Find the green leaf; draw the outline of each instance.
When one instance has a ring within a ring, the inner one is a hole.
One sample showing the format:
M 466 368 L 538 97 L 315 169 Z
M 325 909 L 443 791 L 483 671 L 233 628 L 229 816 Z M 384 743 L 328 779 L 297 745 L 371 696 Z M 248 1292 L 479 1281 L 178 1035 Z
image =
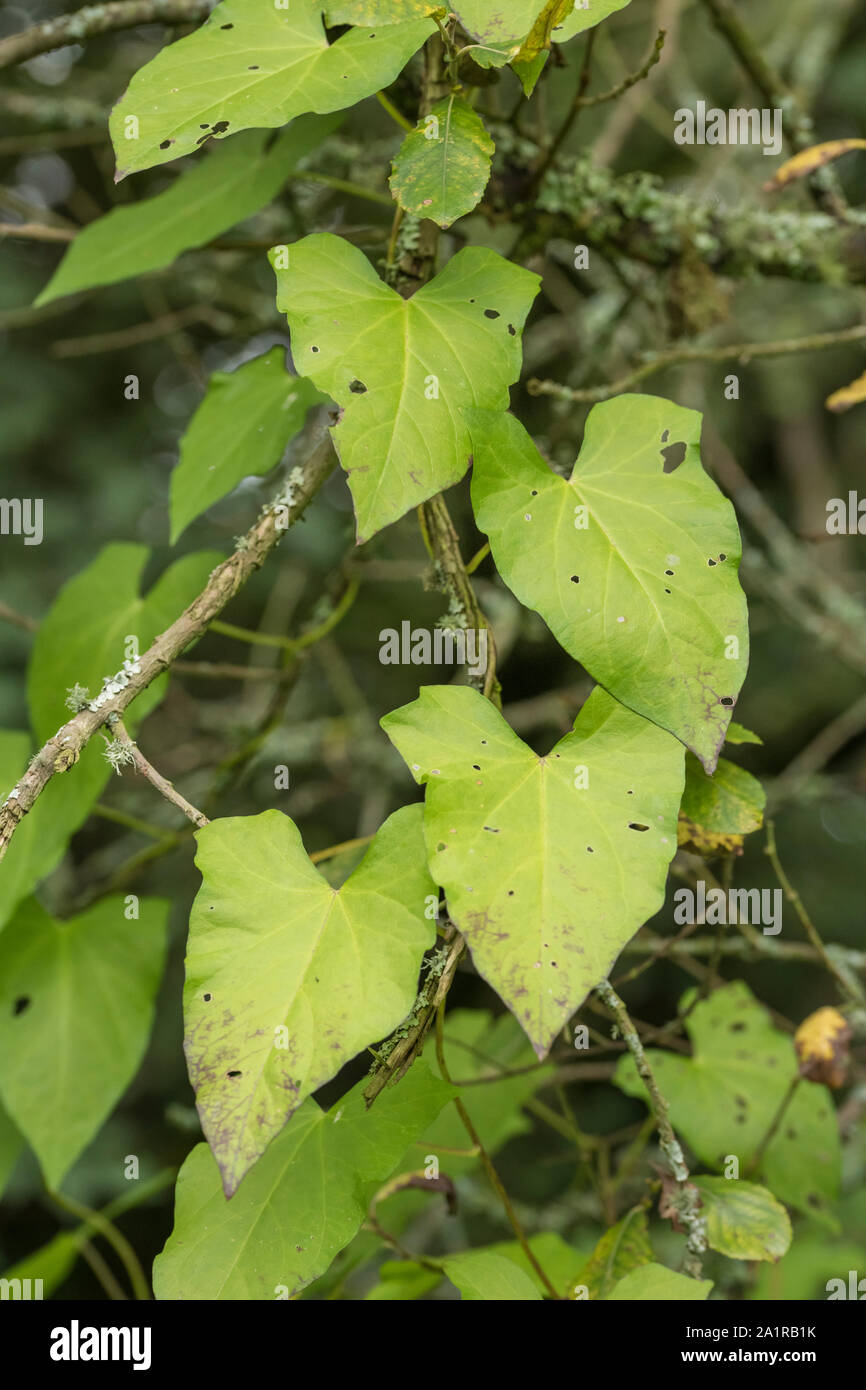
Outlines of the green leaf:
M 2 1196 L 24 1146 L 23 1137 L 2 1105 L 0 1105 L 0 1196 Z
M 554 26 L 551 36 L 553 43 L 562 43 L 593 27 L 614 13 L 623 9 L 631 0 L 587 0 L 584 5 L 575 5 L 570 15 Z
M 543 758 L 524 745 L 489 701 L 469 686 L 423 687 L 418 700 L 384 717 L 381 724 L 420 784 L 427 784 L 424 827 L 432 877 L 445 889 L 451 918 L 466 936 L 475 966 L 520 1021 L 539 1057 L 544 1057 L 559 1030 L 608 971 L 625 943 L 662 904 L 668 864 L 676 848 L 676 819 L 683 779 L 683 754 L 674 739 L 595 689 L 569 733 Z
M 116 179 L 187 154 L 212 137 L 218 139 L 251 127 L 278 128 L 306 112 L 322 114 L 345 109 L 392 83 L 436 26 L 425 17 L 376 29 L 353 28 L 329 46 L 322 21 L 323 5 L 315 0 L 292 0 L 289 10 L 256 0 L 224 0 L 196 32 L 168 46 L 135 74 L 126 92 L 112 111 L 109 124 L 118 164 Z
M 137 640 L 138 653 L 144 652 L 158 634 L 168 627 L 203 588 L 212 569 L 225 558 L 217 552 L 200 552 L 180 558 L 161 575 L 144 599 L 140 594 L 140 581 L 151 553 L 142 545 L 119 543 L 104 546 L 93 562 L 67 582 L 37 632 L 28 671 L 28 694 L 34 731 L 43 742 L 71 717 L 66 703 L 67 691 L 76 683 L 90 690 L 91 699 L 100 693 L 104 678 L 116 674 L 130 656 L 129 637 Z M 168 677 L 161 677 L 139 694 L 124 719 L 131 728 L 159 703 L 165 692 Z
M 655 1263 L 644 1265 L 628 1274 L 618 1283 L 607 1297 L 611 1301 L 635 1301 L 639 1300 L 660 1301 L 705 1301 L 713 1287 L 712 1281 L 697 1280 Z
M 590 1299 L 604 1299 L 610 1294 L 613 1287 L 631 1271 L 653 1262 L 653 1251 L 649 1240 L 647 1212 L 644 1207 L 635 1207 L 604 1233 L 591 1256 L 573 1282 L 586 1287 Z
M 681 811 L 684 816 L 705 831 L 724 834 L 746 834 L 762 827 L 766 795 L 759 781 L 745 770 L 726 759 L 720 759 L 713 775 L 708 776 L 698 761 L 690 754 L 686 755 L 686 779 Z
M 407 1260 L 384 1261 L 379 1270 L 379 1281 L 365 1296 L 367 1301 L 413 1301 L 419 1299 L 441 1282 L 442 1274 Z
M 791 1224 L 786 1210 L 766 1188 L 746 1181 L 714 1177 L 698 1177 L 691 1180 L 701 1193 L 702 1207 L 701 1215 L 706 1221 L 707 1242 L 711 1248 L 733 1259 L 776 1261 L 787 1252 L 792 1240 Z
M 308 380 L 287 374 L 284 350 L 278 347 L 228 373 L 218 372 L 211 376 L 206 394 L 181 441 L 179 462 L 172 475 L 170 507 L 172 545 L 194 519 L 235 488 L 246 476 L 266 474 L 279 461 L 290 440 L 302 429 L 309 408 L 328 400 Z
M 354 498 L 359 544 L 421 502 L 458 481 L 467 469 L 470 453 L 469 433 L 461 412 L 462 406 L 481 405 L 490 411 L 508 408 L 508 386 L 518 378 L 521 366 L 520 332 L 540 279 L 486 248 L 468 247 L 457 253 L 436 277 L 406 300 L 382 282 L 360 250 L 332 234 L 315 234 L 270 253 L 277 280 L 277 303 L 291 327 L 293 357 L 298 370 L 342 406 L 342 417 L 331 433 Z M 278 268 L 286 256 L 289 268 Z
M 333 1077 L 347 1060 L 400 1025 L 414 1002 L 422 956 L 435 940 L 435 926 L 424 917 L 425 898 L 435 890 L 426 870 L 419 805 L 397 810 L 380 829 L 362 861 L 340 890 L 331 888 L 306 855 L 297 826 L 281 812 L 272 809 L 257 816 L 216 820 L 198 832 L 197 864 L 204 878 L 191 913 L 184 994 L 185 1050 L 203 1130 L 219 1165 L 229 1195 L 307 1096 Z
M 429 3 L 425 0 L 335 0 L 331 5 L 325 4 L 326 22 L 329 27 L 345 24 L 360 25 L 384 25 L 402 23 L 411 18 L 420 18 L 436 14 L 445 15 L 448 6 Z
M 621 702 L 675 734 L 713 771 L 748 664 L 747 605 L 736 575 L 741 551 L 734 509 L 701 468 L 699 446 L 701 415 L 656 396 L 623 395 L 594 407 L 587 420 L 583 445 L 569 481 L 552 472 L 517 419 L 465 411 L 472 432 L 474 461 L 472 496 L 478 527 L 487 533 L 498 571 L 519 600 L 539 612 L 561 645 Z
M 200 246 L 251 216 L 273 199 L 294 169 L 340 122 L 340 116 L 318 117 L 310 116 L 300 119 L 275 139 L 265 131 L 246 134 L 228 144 L 215 146 L 209 154 L 179 176 L 169 188 L 150 199 L 120 206 L 80 230 L 55 273 L 35 302 L 37 306 L 78 291 L 108 285 L 166 267 L 186 250 Z
M 55 778 L 45 788 L 33 808 L 21 821 L 0 865 L 0 929 L 5 924 L 20 901 L 29 895 L 37 884 L 54 870 L 61 858 L 71 835 L 87 817 L 99 789 L 70 796 L 65 779 Z M 31 739 L 27 733 L 0 729 L 0 802 L 5 799 L 25 770 L 33 751 Z M 107 770 L 100 775 L 104 781 Z
M 496 1019 L 486 1010 L 456 1009 L 448 1012 L 444 1021 L 444 1048 L 447 1067 L 455 1082 L 500 1076 L 505 1071 L 515 1071 L 532 1064 L 536 1059 L 519 1024 L 511 1014 L 503 1013 Z M 549 1084 L 553 1070 L 550 1065 L 486 1085 L 473 1085 L 470 1090 L 472 1118 L 489 1154 L 495 1153 L 511 1139 L 528 1132 L 533 1126 L 520 1107 L 540 1087 Z M 478 1169 L 480 1161 L 478 1157 L 463 1157 L 448 1151 L 467 1148 L 466 1131 L 454 1107 L 447 1107 L 424 1136 L 427 1153 L 441 1153 L 441 1166 L 451 1175 Z M 435 1040 L 431 1035 L 426 1046 L 426 1056 L 438 1075 Z
M 568 1298 L 576 1280 L 576 1275 L 583 1261 L 582 1255 L 570 1245 L 555 1231 L 545 1231 L 528 1238 L 528 1243 L 537 1260 L 563 1299 Z M 520 1243 L 515 1240 L 485 1247 L 485 1251 L 511 1260 L 530 1278 L 541 1294 L 546 1295 L 548 1291 L 526 1256 Z M 473 1095 L 473 1114 L 475 1108 Z
M 64 921 L 51 918 L 33 898 L 23 903 L 0 937 L 0 1095 L 10 1115 L 35 1151 L 49 1185 L 56 1188 L 114 1108 L 138 1070 L 147 1045 L 166 952 L 169 903 L 155 899 L 138 899 L 138 919 L 127 919 L 126 899 L 116 896 L 105 898 L 81 915 Z
M 216 1163 L 206 1144 L 199 1144 L 185 1161 L 178 1178 L 174 1230 L 154 1266 L 154 1291 L 159 1300 L 269 1300 L 287 1295 L 290 1299 L 326 1270 L 335 1256 L 349 1243 L 364 1221 L 370 1201 L 409 1147 L 453 1094 L 453 1090 L 431 1074 L 423 1060 L 418 1060 L 396 1087 L 386 1089 L 368 1112 L 363 1095 L 366 1079 L 325 1113 L 309 1098 L 262 1156 L 230 1202 L 224 1196 Z
M 431 111 L 404 140 L 394 160 L 390 183 L 393 194 L 403 209 L 418 216 L 429 218 L 444 229 L 472 210 L 481 199 L 489 178 L 494 145 L 481 119 L 466 101 L 453 94 L 433 106 Z
M 692 1058 L 655 1050 L 646 1053 L 662 1093 L 669 1102 L 671 1121 L 704 1165 L 717 1170 L 725 1167 L 729 1156 L 738 1158 L 740 1173 L 766 1184 L 778 1199 L 829 1225 L 835 1224 L 828 1206 L 838 1196 L 841 1151 L 834 1108 L 824 1087 L 802 1083 L 795 1092 L 754 1174 L 749 1171 L 750 1160 L 769 1130 L 799 1069 L 792 1040 L 774 1028 L 767 1014 L 744 983 L 738 981 L 723 986 L 691 1010 L 686 1025 L 695 1049 Z M 630 1058 L 620 1059 L 614 1082 L 628 1094 L 645 1101 L 646 1093 Z M 681 1000 L 681 1012 L 691 1003 L 691 991 Z
M 532 1279 L 511 1260 L 500 1255 L 481 1249 L 448 1257 L 442 1261 L 445 1274 L 459 1290 L 463 1301 L 541 1301 L 542 1297 Z
M 752 744 L 763 745 L 763 740 L 756 734 L 735 721 L 731 721 L 727 731 L 726 741 L 733 744 Z
M 40 1297 L 49 1297 L 64 1283 L 71 1273 L 80 1254 L 81 1238 L 74 1232 L 62 1232 L 2 1272 L 2 1278 L 8 1281 L 17 1280 L 41 1280 Z

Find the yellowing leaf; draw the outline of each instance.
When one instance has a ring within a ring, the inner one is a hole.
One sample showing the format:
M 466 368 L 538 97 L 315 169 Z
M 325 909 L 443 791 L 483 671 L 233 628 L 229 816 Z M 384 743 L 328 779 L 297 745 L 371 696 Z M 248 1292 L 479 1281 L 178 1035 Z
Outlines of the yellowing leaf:
M 826 399 L 825 404 L 829 410 L 840 413 L 866 400 L 866 371 L 845 387 L 840 388 L 834 392 Z
M 852 1029 L 843 1015 L 833 1007 L 824 1007 L 810 1014 L 800 1025 L 795 1034 L 794 1041 L 799 1063 L 800 1074 L 811 1081 L 822 1083 L 834 1089 L 842 1085 L 846 1078 L 848 1059 L 848 1046 L 852 1033 Z
M 405 138 L 394 160 L 390 186 L 401 207 L 418 216 L 429 218 L 444 228 L 473 209 L 482 197 L 489 178 L 494 145 L 481 119 L 467 103 L 453 94 L 434 107 Z
M 764 191 L 774 191 L 798 179 L 806 177 L 822 167 L 854 149 L 866 149 L 866 139 L 858 138 L 844 138 L 818 144 L 798 153 L 783 163 L 763 186 Z
M 701 1196 L 701 1214 L 705 1221 L 709 1247 L 732 1259 L 776 1261 L 785 1255 L 791 1243 L 792 1235 L 791 1223 L 785 1208 L 764 1186 L 736 1179 L 700 1176 L 693 1181 Z

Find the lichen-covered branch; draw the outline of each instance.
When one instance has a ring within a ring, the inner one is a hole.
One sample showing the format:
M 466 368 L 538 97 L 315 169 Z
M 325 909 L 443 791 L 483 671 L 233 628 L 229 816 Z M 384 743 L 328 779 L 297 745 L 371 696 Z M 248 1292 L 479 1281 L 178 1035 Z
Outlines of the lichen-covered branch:
M 41 54 L 74 44 L 78 44 L 104 33 L 155 23 L 184 24 L 206 19 L 216 0 L 118 0 L 114 3 L 86 6 L 71 14 L 63 15 L 0 40 L 0 68 L 23 62 Z
M 265 508 L 232 555 L 213 571 L 204 590 L 136 662 L 134 671 L 122 674 L 68 721 L 39 750 L 0 808 L 0 859 L 4 856 L 17 825 L 31 809 L 52 777 L 73 767 L 81 751 L 99 728 L 122 715 L 135 697 L 173 664 L 174 660 L 202 633 L 263 562 L 290 525 L 299 518 L 336 464 L 330 437 L 326 434 L 316 445 L 302 469 L 302 479 L 292 490 L 291 500 L 281 494 Z

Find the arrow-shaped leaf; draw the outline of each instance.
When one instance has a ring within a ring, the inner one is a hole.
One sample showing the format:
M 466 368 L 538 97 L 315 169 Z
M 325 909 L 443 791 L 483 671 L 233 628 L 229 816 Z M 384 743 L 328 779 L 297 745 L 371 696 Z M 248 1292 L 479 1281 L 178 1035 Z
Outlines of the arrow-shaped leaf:
M 198 833 L 197 864 L 204 880 L 191 912 L 184 995 L 185 1050 L 202 1126 L 230 1194 L 303 1101 L 364 1047 L 381 1039 L 404 1019 L 415 998 L 422 955 L 434 941 L 434 924 L 425 918 L 425 900 L 434 890 L 426 869 L 419 805 L 395 812 L 380 829 L 360 865 L 339 890 L 332 888 L 308 859 L 295 824 L 280 811 L 214 821 Z
M 477 404 L 487 411 L 505 411 L 509 403 L 508 386 L 518 378 L 521 365 L 520 333 L 540 279 L 484 247 L 463 248 L 430 283 L 406 300 L 381 281 L 362 252 L 334 234 L 312 234 L 287 248 L 278 246 L 270 253 L 277 277 L 277 306 L 285 312 L 292 332 L 292 353 L 298 370 L 343 407 L 342 417 L 332 434 L 354 498 L 359 544 L 418 504 L 461 479 L 468 465 L 471 439 L 460 408 Z
M 747 608 L 737 575 L 741 546 L 734 510 L 702 469 L 699 451 L 701 415 L 654 396 L 624 395 L 594 407 L 587 421 L 583 446 L 569 481 L 551 472 L 522 426 L 512 416 L 466 412 L 472 430 L 474 462 L 472 495 L 478 527 L 487 533 L 499 572 L 520 601 L 537 610 L 563 647 L 621 702 L 675 734 L 700 758 L 708 772 L 713 771 L 748 665 Z
M 424 828 L 432 876 L 445 889 L 451 916 L 467 938 L 476 967 L 514 1013 L 542 1058 L 561 1027 L 602 979 L 626 942 L 662 904 L 668 863 L 676 850 L 676 818 L 684 780 L 682 750 L 671 736 L 626 709 L 601 690 L 593 691 L 570 733 L 540 758 L 516 736 L 491 703 L 470 687 L 423 687 L 418 700 L 383 718 L 382 725 L 420 783 L 427 783 Z

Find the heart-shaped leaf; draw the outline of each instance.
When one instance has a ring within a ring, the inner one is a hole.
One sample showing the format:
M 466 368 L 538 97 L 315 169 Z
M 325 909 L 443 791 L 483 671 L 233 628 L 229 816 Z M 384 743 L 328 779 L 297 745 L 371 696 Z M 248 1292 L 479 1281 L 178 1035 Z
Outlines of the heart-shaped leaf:
M 322 114 L 345 109 L 393 82 L 410 58 L 436 28 L 431 19 L 416 17 L 404 23 L 354 28 L 329 45 L 322 19 L 323 4 L 315 0 L 293 0 L 288 8 L 258 0 L 223 0 L 198 30 L 166 48 L 135 74 L 126 92 L 111 113 L 109 125 L 117 159 L 117 179 L 189 153 L 210 138 L 220 139 L 249 127 L 275 128 L 306 112 Z
M 436 938 L 433 923 L 425 918 L 425 899 L 434 892 L 425 864 L 420 805 L 397 810 L 382 826 L 361 863 L 339 890 L 331 887 L 308 859 L 295 823 L 276 809 L 251 817 L 216 820 L 198 832 L 197 864 L 204 879 L 191 913 L 184 994 L 185 1050 L 202 1126 L 218 1164 L 229 1196 L 304 1099 L 336 1074 L 345 1062 L 389 1033 L 405 1018 L 415 999 L 422 956 Z
M 701 1215 L 705 1221 L 708 1246 L 733 1259 L 778 1261 L 787 1251 L 792 1241 L 791 1222 L 783 1205 L 764 1187 L 743 1180 L 701 1176 L 692 1180 L 701 1195 Z
M 552 472 L 519 422 L 511 416 L 465 412 L 472 431 L 474 463 L 472 495 L 478 527 L 488 534 L 497 569 L 520 601 L 537 610 L 565 649 L 621 702 L 675 734 L 700 758 L 708 772 L 713 771 L 748 664 L 747 605 L 737 577 L 741 546 L 734 510 L 700 466 L 700 415 L 655 396 L 625 395 L 595 406 L 588 417 L 583 445 L 569 481 Z
M 678 833 L 680 843 L 707 854 L 722 850 L 727 846 L 739 851 L 743 836 L 762 827 L 766 795 L 759 781 L 744 769 L 724 758 L 720 759 L 712 776 L 708 776 L 692 753 L 686 754 L 686 782 L 681 806 Z
M 119 206 L 82 228 L 71 244 L 55 274 L 35 302 L 37 306 L 78 291 L 114 283 L 168 266 L 183 252 L 208 241 L 246 219 L 272 200 L 301 159 L 312 151 L 343 119 L 333 114 L 327 117 L 304 116 L 275 138 L 267 132 L 246 133 L 230 143 L 217 145 L 207 156 L 185 171 L 171 186 L 150 199 Z
M 471 687 L 423 687 L 418 700 L 384 717 L 382 725 L 420 783 L 427 783 L 424 828 L 432 876 L 445 889 L 450 916 L 467 938 L 476 967 L 520 1021 L 539 1057 L 544 1057 L 560 1028 L 607 973 L 623 945 L 662 904 L 667 867 L 676 849 L 676 818 L 683 785 L 683 754 L 675 739 L 595 689 L 569 733 L 541 758 L 519 739 L 492 704 Z
M 394 160 L 390 186 L 400 206 L 410 213 L 431 219 L 444 229 L 472 210 L 482 198 L 489 177 L 494 144 L 481 119 L 466 101 L 453 93 L 434 106 L 428 115 L 422 118 L 415 130 L 406 136 Z
M 0 936 L 0 1095 L 12 1119 L 34 1149 L 49 1185 L 55 1188 L 99 1129 L 132 1080 L 142 1060 L 152 1025 L 155 999 L 162 973 L 167 941 L 168 902 L 139 898 L 135 912 L 128 898 L 107 897 L 78 917 L 60 921 L 49 916 L 33 898 L 23 903 Z
M 223 1194 L 218 1168 L 207 1145 L 199 1144 L 185 1161 L 177 1181 L 174 1230 L 154 1266 L 154 1291 L 161 1300 L 269 1300 L 294 1297 L 323 1272 L 360 1229 L 372 1198 L 408 1149 L 455 1092 L 418 1061 L 396 1087 L 386 1089 L 368 1112 L 364 1099 L 365 1079 L 326 1112 L 309 1098 L 257 1163 L 230 1203 Z
M 179 462 L 172 475 L 170 507 L 172 544 L 190 523 L 230 491 L 247 476 L 265 474 L 280 460 L 289 441 L 301 430 L 310 407 L 328 400 L 308 380 L 286 374 L 284 350 L 276 348 L 228 373 L 216 372 L 210 379 L 207 392 L 181 441 Z
M 310 235 L 289 247 L 277 247 L 269 254 L 277 275 L 277 306 L 286 314 L 292 333 L 292 353 L 298 370 L 339 403 L 344 413 L 331 433 L 354 498 L 359 544 L 418 504 L 459 480 L 468 467 L 471 439 L 460 408 L 477 404 L 492 412 L 508 409 L 508 385 L 517 379 L 521 366 L 520 332 L 540 279 L 484 247 L 463 248 L 432 281 L 406 300 L 381 281 L 362 252 L 343 239 L 327 233 Z
M 749 1163 L 772 1126 L 799 1068 L 792 1040 L 773 1027 L 768 1015 L 744 983 L 738 981 L 723 986 L 690 1010 L 686 1025 L 695 1048 L 692 1058 L 654 1049 L 647 1053 L 660 1089 L 670 1105 L 670 1120 L 702 1162 L 712 1169 L 723 1169 L 731 1157 L 738 1159 L 738 1174 L 763 1181 L 778 1198 L 828 1225 L 835 1224 L 828 1205 L 838 1196 L 840 1161 L 838 1129 L 833 1106 L 825 1088 L 801 1083 L 788 1103 L 753 1175 Z M 619 1062 L 614 1082 L 627 1093 L 645 1101 L 647 1094 L 630 1058 Z M 681 1001 L 680 1013 L 688 1007 L 693 997 L 690 991 Z

